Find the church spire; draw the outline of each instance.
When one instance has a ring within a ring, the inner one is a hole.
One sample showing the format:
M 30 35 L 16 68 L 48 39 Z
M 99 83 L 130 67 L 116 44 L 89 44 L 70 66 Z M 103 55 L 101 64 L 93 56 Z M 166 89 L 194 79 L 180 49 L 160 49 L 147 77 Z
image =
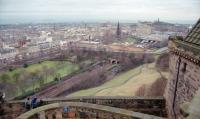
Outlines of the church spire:
M 121 33 L 120 24 L 118 20 L 116 35 L 117 35 L 117 38 L 120 38 L 121 37 Z

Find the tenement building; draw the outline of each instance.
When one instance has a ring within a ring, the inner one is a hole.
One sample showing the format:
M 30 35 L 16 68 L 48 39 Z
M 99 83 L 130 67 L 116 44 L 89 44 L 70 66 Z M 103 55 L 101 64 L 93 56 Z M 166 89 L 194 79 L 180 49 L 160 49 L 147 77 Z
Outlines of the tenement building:
M 170 75 L 171 73 L 170 79 L 168 83 L 165 95 L 169 117 L 171 119 L 184 119 L 182 118 L 191 119 L 200 119 L 200 20 L 198 20 L 198 21 L 192 29 L 185 38 L 179 37 L 178 36 L 169 38 L 170 61 Z

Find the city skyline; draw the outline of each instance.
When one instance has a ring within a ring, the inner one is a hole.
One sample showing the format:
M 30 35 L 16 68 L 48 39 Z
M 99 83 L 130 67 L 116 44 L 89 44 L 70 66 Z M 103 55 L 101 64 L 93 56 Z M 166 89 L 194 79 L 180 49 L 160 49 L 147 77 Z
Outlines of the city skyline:
M 0 0 L 0 24 L 19 23 L 36 23 L 41 22 L 39 23 L 52 22 L 104 22 L 108 21 L 115 22 L 119 21 L 124 22 L 137 22 L 138 20 L 145 21 L 154 21 L 159 17 L 161 21 L 165 21 L 175 23 L 185 23 L 194 24 L 198 20 L 200 11 L 199 4 L 200 6 L 200 0 L 190 0 L 192 1 L 184 0 L 170 0 L 166 1 L 162 0 L 154 0 L 153 2 L 149 0 L 103 0 L 99 1 L 91 0 L 59 0 L 55 1 L 51 0 L 36 0 L 32 1 L 22 0 Z

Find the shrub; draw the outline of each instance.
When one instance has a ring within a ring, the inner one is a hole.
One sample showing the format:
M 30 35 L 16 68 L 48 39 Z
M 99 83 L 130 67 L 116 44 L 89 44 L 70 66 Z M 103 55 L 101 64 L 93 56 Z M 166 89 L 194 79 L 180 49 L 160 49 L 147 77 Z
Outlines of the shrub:
M 140 87 L 139 88 L 136 92 L 136 96 L 146 96 L 144 97 L 148 96 L 146 97 L 159 96 L 163 96 L 164 94 L 165 89 L 167 81 L 168 80 L 163 77 L 159 78 L 153 83 L 153 84 L 149 86 L 145 85 L 143 85 Z
M 26 68 L 28 67 L 28 64 L 24 64 L 23 67 Z
M 9 68 L 9 70 L 11 73 L 14 69 L 13 68 Z
M 156 62 L 156 68 L 158 68 L 160 70 L 164 71 L 169 69 L 169 53 L 165 53 L 163 54 L 162 54 L 159 56 L 157 61 Z

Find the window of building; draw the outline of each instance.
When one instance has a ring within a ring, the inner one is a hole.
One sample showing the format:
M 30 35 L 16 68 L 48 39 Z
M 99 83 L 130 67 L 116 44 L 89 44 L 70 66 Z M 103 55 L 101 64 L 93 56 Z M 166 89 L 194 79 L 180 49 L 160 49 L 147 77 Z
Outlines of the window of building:
M 185 72 L 186 71 L 187 63 L 183 63 L 182 73 L 183 72 Z

